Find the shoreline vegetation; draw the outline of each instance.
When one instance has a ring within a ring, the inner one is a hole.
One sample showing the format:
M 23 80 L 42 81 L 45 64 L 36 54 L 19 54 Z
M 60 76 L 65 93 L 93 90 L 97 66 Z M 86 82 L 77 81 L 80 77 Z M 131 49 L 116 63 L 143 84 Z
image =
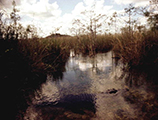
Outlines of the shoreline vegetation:
M 97 24 L 94 24 L 94 21 L 99 22 L 95 18 L 91 18 L 90 25 L 87 29 L 81 28 L 85 30 L 85 34 L 77 34 L 74 36 L 64 35 L 58 34 L 60 33 L 53 34 L 44 38 L 39 38 L 38 36 L 36 27 L 33 25 L 29 25 L 25 28 L 19 23 L 20 17 L 17 10 L 15 1 L 13 1 L 13 10 L 10 15 L 10 20 L 8 21 L 3 18 L 4 13 L 1 13 L 0 22 L 1 27 L 0 30 L 0 41 L 1 43 L 0 58 L 5 61 L 6 59 L 13 60 L 12 63 L 16 62 L 15 58 L 16 54 L 21 57 L 29 66 L 32 71 L 52 70 L 56 71 L 58 65 L 60 69 L 62 63 L 65 63 L 68 58 L 70 53 L 69 54 L 70 48 L 74 50 L 76 54 L 81 53 L 86 55 L 93 56 L 97 53 L 102 52 L 106 52 L 112 50 L 117 58 L 121 59 L 122 62 L 130 68 L 138 66 L 153 66 L 157 67 L 158 63 L 157 53 L 158 49 L 158 27 L 157 23 L 158 19 L 157 14 L 153 14 L 153 12 L 148 11 L 144 8 L 135 8 L 131 3 L 128 8 L 125 8 L 125 13 L 129 16 L 129 20 L 125 21 L 127 25 L 121 29 L 121 33 L 116 33 L 116 29 L 114 34 L 109 33 L 101 34 L 97 34 Z M 148 19 L 148 24 L 150 25 L 148 29 L 143 26 L 137 25 L 132 18 L 133 14 L 138 12 L 142 9 L 147 11 L 142 11 L 142 12 Z M 114 13 L 111 19 L 111 24 L 116 24 L 117 13 Z M 80 20 L 76 20 L 73 24 L 75 26 L 76 22 L 80 22 Z M 93 15 L 95 11 L 89 11 Z M 100 16 L 101 19 L 104 16 Z M 5 23 L 10 23 L 9 25 Z M 57 63 L 56 65 L 53 63 Z
M 15 2 L 13 2 L 13 10 L 10 16 L 10 21 L 6 22 L 3 18 L 3 13 L 0 13 L 0 67 L 0 78 L 5 82 L 10 82 L 14 87 L 16 89 L 13 94 L 15 94 L 21 87 L 21 83 L 29 82 L 25 79 L 21 79 L 30 74 L 35 73 L 35 79 L 32 78 L 31 80 L 36 80 L 37 84 L 39 78 L 43 74 L 53 74 L 54 79 L 58 79 L 58 74 L 62 74 L 65 70 L 65 65 L 68 59 L 70 54 L 70 50 L 73 49 L 76 54 L 82 53 L 84 55 L 88 55 L 92 57 L 96 54 L 103 52 L 112 51 L 115 55 L 115 59 L 119 59 L 124 64 L 126 71 L 131 71 L 134 69 L 138 69 L 151 74 L 151 77 L 157 76 L 158 62 L 158 14 L 154 14 L 147 11 L 143 14 L 148 18 L 149 28 L 145 28 L 145 26 L 135 26 L 131 19 L 134 8 L 130 4 L 128 9 L 126 7 L 125 11 L 130 17 L 129 21 L 126 22 L 127 26 L 124 27 L 120 33 L 116 33 L 112 34 L 111 33 L 107 33 L 100 35 L 96 33 L 96 27 L 92 30 L 91 28 L 87 29 L 90 31 L 86 34 L 81 34 L 74 36 L 54 34 L 45 38 L 39 38 L 37 34 L 36 29 L 33 25 L 29 25 L 25 28 L 19 23 L 20 17 L 18 15 Z M 158 79 L 154 79 L 153 83 L 158 83 Z M 134 92 L 129 92 L 134 96 L 135 96 Z M 137 29 L 133 30 L 134 27 L 137 27 Z M 114 20 L 117 16 L 113 16 Z M 9 25 L 5 23 L 10 23 Z M 21 95 L 21 91 L 19 94 Z M 18 84 L 16 83 L 21 82 Z

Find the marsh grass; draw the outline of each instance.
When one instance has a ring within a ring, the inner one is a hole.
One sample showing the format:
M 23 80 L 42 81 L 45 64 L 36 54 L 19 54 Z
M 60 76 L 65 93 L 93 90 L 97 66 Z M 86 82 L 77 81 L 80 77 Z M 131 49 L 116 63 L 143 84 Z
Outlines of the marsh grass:
M 124 64 L 128 64 L 130 67 L 143 66 L 147 65 L 148 66 L 153 65 L 153 64 L 157 65 L 158 59 L 158 35 L 157 33 L 148 31 L 148 32 L 141 34 L 143 33 L 136 32 L 132 34 L 134 35 L 128 34 L 118 34 L 115 39 L 113 43 L 114 48 L 113 49 L 113 50 L 116 55 L 116 56 L 120 58 Z
M 94 56 L 97 53 L 106 52 L 111 50 L 112 48 L 112 36 L 106 35 L 97 35 L 95 40 L 91 40 L 91 38 L 87 35 L 82 35 L 78 37 L 72 37 L 69 43 L 72 43 L 67 46 L 71 45 L 71 47 L 70 48 L 74 50 L 76 54 L 81 53 L 84 55 Z
M 115 117 L 116 117 L 117 120 L 154 120 L 158 119 L 158 103 L 157 92 L 158 78 L 157 74 L 158 62 L 158 31 L 147 31 L 142 33 L 136 32 L 134 32 L 133 35 L 127 34 L 117 34 L 114 42 L 113 43 L 114 47 L 113 50 L 116 56 L 120 58 L 124 65 L 126 65 L 124 68 L 124 72 L 128 74 L 126 79 L 125 82 L 129 89 L 122 94 L 126 102 L 130 104 L 135 108 L 135 112 L 133 116 L 128 116 L 128 115 L 125 111 L 121 111 L 121 113 L 116 113 Z M 143 90 L 139 87 L 141 86 L 143 85 L 147 86 L 147 92 L 143 94 Z
M 35 39 L 23 40 L 19 40 L 19 50 L 24 57 L 28 62 L 32 69 L 32 71 L 50 71 L 54 72 L 61 67 L 62 67 L 61 65 L 66 62 L 69 56 L 69 50 L 64 46 L 64 42 L 60 40 L 52 39 L 46 39 L 40 38 L 42 39 Z
M 45 71 L 50 70 L 55 71 L 60 67 L 64 65 L 67 60 L 68 59 L 70 50 L 72 49 L 74 50 L 76 54 L 81 53 L 85 55 L 94 56 L 96 53 L 105 52 L 112 50 L 114 51 L 116 57 L 120 59 L 121 59 L 124 64 L 128 64 L 129 67 L 142 66 L 146 66 L 144 65 L 151 66 L 158 66 L 158 57 L 157 59 L 158 53 L 158 36 L 157 32 L 153 32 L 150 31 L 142 33 L 138 32 L 133 32 L 133 35 L 125 33 L 113 35 L 108 34 L 102 35 L 97 35 L 95 40 L 93 41 L 86 35 L 82 35 L 79 37 L 71 37 L 73 36 L 65 37 L 41 38 L 27 39 L 12 40 L 8 40 L 8 42 L 0 40 L 3 44 L 6 43 L 5 45 L 2 45 L 1 49 L 3 49 L 1 54 L 7 54 L 11 52 L 16 49 L 16 52 L 21 54 L 25 60 L 26 61 L 27 61 L 32 71 Z
M 143 44 L 143 40 L 144 40 L 142 35 L 138 33 L 139 34 L 135 33 L 135 35 L 131 36 L 132 35 L 128 34 L 117 35 L 115 40 L 114 43 L 114 49 L 113 49 L 117 56 L 118 57 L 122 59 L 123 63 L 128 63 L 132 62 L 132 66 L 133 65 L 135 64 L 135 65 L 139 64 L 140 55 L 142 54 L 142 49 L 141 49 L 143 45 L 142 42 Z

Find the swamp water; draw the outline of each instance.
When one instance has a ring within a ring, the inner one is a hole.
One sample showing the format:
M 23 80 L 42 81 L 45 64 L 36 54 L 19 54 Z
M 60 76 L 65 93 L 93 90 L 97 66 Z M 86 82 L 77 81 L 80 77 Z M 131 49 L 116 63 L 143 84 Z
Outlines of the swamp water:
M 31 120 L 89 120 L 87 119 L 96 120 L 110 120 L 119 119 L 119 120 L 127 118 L 134 118 L 138 109 L 134 104 L 132 104 L 126 100 L 130 97 L 125 97 L 131 95 L 126 92 L 130 90 L 127 86 L 128 82 L 123 79 L 128 76 L 122 76 L 122 64 L 115 64 L 112 54 L 112 52 L 98 54 L 93 57 L 86 57 L 79 55 L 74 56 L 73 50 L 72 52 L 71 50 L 70 55 L 65 67 L 65 72 L 63 72 L 59 79 L 54 79 L 52 75 L 47 75 L 46 81 L 40 84 L 38 89 L 33 90 L 33 92 L 29 93 L 27 98 L 25 97 L 27 105 L 26 109 L 21 112 L 22 116 L 18 119 Z M 140 82 L 141 86 L 139 89 L 144 96 L 147 94 L 146 90 L 146 86 Z M 122 80 L 118 79 L 122 77 Z

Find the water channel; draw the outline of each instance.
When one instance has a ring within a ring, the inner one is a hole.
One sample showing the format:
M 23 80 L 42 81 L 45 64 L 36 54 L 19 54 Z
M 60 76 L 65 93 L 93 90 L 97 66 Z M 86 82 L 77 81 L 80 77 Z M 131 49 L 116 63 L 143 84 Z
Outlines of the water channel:
M 26 109 L 22 114 L 23 114 L 21 119 L 28 120 L 88 120 L 112 120 L 124 117 L 122 113 L 124 113 L 130 117 L 135 115 L 136 111 L 134 105 L 128 102 L 123 95 L 124 92 L 128 91 L 127 83 L 128 82 L 124 80 L 125 74 L 122 78 L 122 80 L 118 79 L 122 74 L 122 64 L 120 63 L 116 64 L 113 58 L 112 52 L 102 53 L 97 54 L 93 57 L 83 56 L 80 54 L 75 56 L 72 50 L 70 56 L 67 62 L 65 67 L 65 71 L 59 79 L 54 79 L 52 75 L 48 74 L 45 82 L 41 84 L 38 89 L 34 90 L 33 95 L 28 95 L 30 100 L 26 100 L 28 105 Z M 143 95 L 146 95 L 146 87 L 143 83 L 139 89 L 141 89 Z

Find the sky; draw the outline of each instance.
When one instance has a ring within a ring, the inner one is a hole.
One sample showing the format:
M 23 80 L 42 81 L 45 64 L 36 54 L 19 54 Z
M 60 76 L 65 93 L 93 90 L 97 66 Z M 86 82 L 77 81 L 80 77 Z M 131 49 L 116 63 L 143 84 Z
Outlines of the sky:
M 95 10 L 94 10 L 97 14 L 101 14 L 112 15 L 115 11 L 119 13 L 123 11 L 125 7 L 126 7 L 131 3 L 132 3 L 136 6 L 143 6 L 147 4 L 149 4 L 149 0 L 15 0 L 17 7 L 20 11 L 18 14 L 19 14 L 21 18 L 20 22 L 23 26 L 27 26 L 29 24 L 33 24 L 42 30 L 40 34 L 42 36 L 46 36 L 52 33 L 52 32 L 56 32 L 63 34 L 71 34 L 70 30 L 69 30 L 72 26 L 72 21 L 77 18 L 81 18 L 81 13 L 85 10 L 89 10 L 94 3 L 95 3 Z M 12 0 L 0 0 L 0 10 L 2 10 L 9 14 L 11 12 L 12 8 Z M 58 31 L 57 30 L 57 28 L 61 28 Z

